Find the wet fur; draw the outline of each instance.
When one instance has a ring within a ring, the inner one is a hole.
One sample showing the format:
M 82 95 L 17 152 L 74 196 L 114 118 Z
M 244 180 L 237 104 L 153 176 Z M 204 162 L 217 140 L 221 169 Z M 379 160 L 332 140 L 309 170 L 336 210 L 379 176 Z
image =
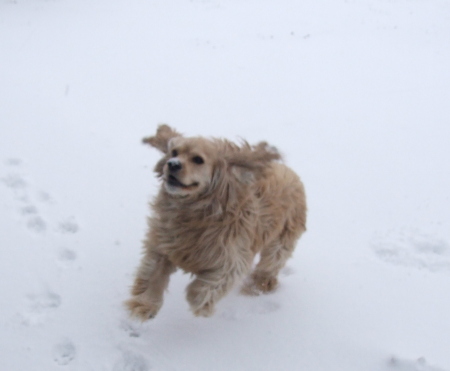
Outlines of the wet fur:
M 167 125 L 161 125 L 155 136 L 146 138 L 142 141 L 160 150 L 164 156 L 155 166 L 155 172 L 164 182 L 152 205 L 153 214 L 149 219 L 149 229 L 144 244 L 144 253 L 132 290 L 132 298 L 126 303 L 132 315 L 144 321 L 155 316 L 162 306 L 164 292 L 168 285 L 170 274 L 180 268 L 196 277 L 187 288 L 187 299 L 194 314 L 200 316 L 209 316 L 213 314 L 215 305 L 236 283 L 247 277 L 242 289 L 245 294 L 257 294 L 273 291 L 278 285 L 277 276 L 294 250 L 296 242 L 306 228 L 306 204 L 303 184 L 295 173 L 281 162 L 279 152 L 264 142 L 252 146 L 245 142 L 237 144 L 222 139 L 186 138 Z M 177 148 L 178 159 L 184 165 L 178 177 L 188 184 L 199 184 L 192 189 L 173 189 L 164 185 L 169 175 L 167 163 L 173 156 L 173 148 Z M 194 164 L 189 159 L 200 153 L 206 163 L 200 165 Z M 252 263 L 256 253 L 260 253 L 260 261 L 251 273 Z

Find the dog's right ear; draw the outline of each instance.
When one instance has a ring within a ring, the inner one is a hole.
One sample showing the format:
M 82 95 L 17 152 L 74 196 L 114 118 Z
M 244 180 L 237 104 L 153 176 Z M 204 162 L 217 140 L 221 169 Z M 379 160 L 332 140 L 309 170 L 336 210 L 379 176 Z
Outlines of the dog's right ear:
M 165 154 L 169 153 L 168 152 L 168 146 L 169 142 L 172 138 L 182 136 L 182 135 L 172 128 L 165 124 L 163 124 L 158 127 L 156 135 L 151 137 L 147 137 L 143 138 L 142 142 L 150 145 L 156 148 Z
M 281 155 L 277 149 L 266 142 L 261 142 L 256 145 L 251 146 L 246 142 L 243 143 L 239 149 L 225 155 L 225 158 L 230 166 L 230 167 L 234 169 L 236 174 L 241 174 L 237 177 L 244 181 L 247 179 L 262 172 L 264 168 L 268 166 L 271 162 L 282 159 Z

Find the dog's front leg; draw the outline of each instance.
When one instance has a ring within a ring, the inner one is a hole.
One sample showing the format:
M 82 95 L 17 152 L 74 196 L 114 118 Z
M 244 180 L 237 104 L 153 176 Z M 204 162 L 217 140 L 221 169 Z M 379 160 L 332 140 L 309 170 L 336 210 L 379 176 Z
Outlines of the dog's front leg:
M 168 285 L 170 274 L 176 270 L 175 266 L 164 256 L 149 250 L 142 259 L 132 290 L 132 298 L 125 303 L 129 310 L 131 315 L 143 321 L 150 319 L 156 316 L 163 303 L 163 294 Z
M 197 316 L 210 317 L 214 312 L 216 303 L 231 290 L 237 281 L 245 275 L 249 268 L 249 264 L 244 264 L 233 269 L 228 269 L 225 267 L 219 270 L 205 272 L 197 275 L 196 279 L 187 286 L 187 301 L 189 302 L 192 312 Z

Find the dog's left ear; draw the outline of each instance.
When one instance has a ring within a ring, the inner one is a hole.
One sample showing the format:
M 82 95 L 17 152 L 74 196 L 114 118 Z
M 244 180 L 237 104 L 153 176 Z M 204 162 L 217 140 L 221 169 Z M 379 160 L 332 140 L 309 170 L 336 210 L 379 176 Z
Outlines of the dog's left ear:
M 143 138 L 142 142 L 152 146 L 156 148 L 165 154 L 169 153 L 168 152 L 168 148 L 169 142 L 172 138 L 182 136 L 182 135 L 172 128 L 165 124 L 163 124 L 158 127 L 156 135 L 151 137 L 147 137 Z
M 245 142 L 237 152 L 231 153 L 226 156 L 226 160 L 231 168 L 241 181 L 247 182 L 255 176 L 259 175 L 263 170 L 266 167 L 273 161 L 282 159 L 281 155 L 275 147 L 271 146 L 266 142 L 261 142 L 256 145 L 252 146 Z

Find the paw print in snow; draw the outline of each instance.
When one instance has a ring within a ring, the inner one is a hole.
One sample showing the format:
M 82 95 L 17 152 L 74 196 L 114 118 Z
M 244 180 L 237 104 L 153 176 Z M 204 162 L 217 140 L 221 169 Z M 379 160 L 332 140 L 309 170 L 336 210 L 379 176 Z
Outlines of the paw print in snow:
M 19 175 L 14 173 L 10 173 L 12 174 L 9 174 L 5 177 L 1 178 L 1 180 L 4 184 L 7 187 L 13 190 L 21 190 L 27 187 L 27 182 Z
M 37 215 L 29 218 L 27 222 L 27 228 L 34 232 L 39 233 L 41 233 L 45 231 L 47 227 L 44 219 Z
M 384 261 L 395 265 L 411 267 L 428 270 L 434 272 L 450 271 L 450 243 L 446 240 L 433 235 L 426 234 L 414 229 L 399 229 L 397 230 L 392 230 L 374 237 L 371 242 L 371 246 L 377 257 Z
M 31 294 L 27 296 L 28 302 L 28 306 L 26 310 L 22 314 L 23 320 L 23 324 L 28 325 L 35 325 L 43 323 L 61 304 L 61 297 L 57 294 L 53 292 L 49 291 L 45 291 L 37 294 Z
M 125 320 L 121 322 L 120 327 L 123 330 L 131 337 L 136 338 L 141 336 L 141 332 L 138 326 L 135 322 L 127 321 L 129 320 Z
M 58 228 L 59 232 L 63 233 L 64 234 L 74 234 L 78 232 L 79 230 L 79 226 L 75 219 L 76 218 L 71 217 L 60 223 Z
M 429 365 L 424 357 L 412 361 L 408 360 L 403 360 L 396 357 L 392 357 L 388 363 L 388 369 L 385 371 L 446 371 L 446 370 Z
M 146 359 L 142 356 L 138 354 L 127 351 L 122 353 L 122 357 L 114 366 L 112 371 L 149 371 L 150 367 Z
M 76 348 L 74 344 L 68 339 L 65 339 L 60 342 L 54 346 L 53 351 L 53 358 L 56 363 L 60 365 L 66 365 L 73 361 L 76 355 Z
M 6 165 L 11 166 L 20 166 L 22 164 L 22 160 L 18 158 L 10 158 L 5 161 L 5 163 Z

